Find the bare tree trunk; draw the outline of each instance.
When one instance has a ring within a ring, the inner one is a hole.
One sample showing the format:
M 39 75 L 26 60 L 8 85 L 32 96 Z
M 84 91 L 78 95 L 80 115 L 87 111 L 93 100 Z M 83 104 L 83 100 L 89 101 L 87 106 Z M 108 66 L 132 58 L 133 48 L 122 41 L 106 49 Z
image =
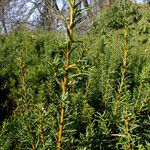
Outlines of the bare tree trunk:
M 7 29 L 6 25 L 5 14 L 4 6 L 2 6 L 1 15 L 1 17 L 2 27 L 5 33 L 7 33 Z
M 58 8 L 56 0 L 43 0 L 44 7 L 43 10 L 43 14 L 41 14 L 42 23 L 43 27 L 49 30 L 54 30 L 56 28 L 57 24 L 57 23 L 55 15 L 58 10 L 59 12 L 59 8 Z
M 85 8 L 89 7 L 88 1 L 86 0 L 82 0 L 83 4 Z

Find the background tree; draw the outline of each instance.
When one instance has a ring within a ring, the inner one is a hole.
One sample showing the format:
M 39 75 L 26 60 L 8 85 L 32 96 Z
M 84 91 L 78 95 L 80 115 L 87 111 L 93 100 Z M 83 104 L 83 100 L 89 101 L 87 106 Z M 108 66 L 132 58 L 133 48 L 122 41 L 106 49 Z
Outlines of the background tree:
M 9 5 L 10 1 L 5 0 L 1 0 L 0 3 L 0 17 L 2 32 L 3 30 L 6 34 L 8 29 L 7 28 L 7 20 L 8 22 L 7 17 L 7 9 Z

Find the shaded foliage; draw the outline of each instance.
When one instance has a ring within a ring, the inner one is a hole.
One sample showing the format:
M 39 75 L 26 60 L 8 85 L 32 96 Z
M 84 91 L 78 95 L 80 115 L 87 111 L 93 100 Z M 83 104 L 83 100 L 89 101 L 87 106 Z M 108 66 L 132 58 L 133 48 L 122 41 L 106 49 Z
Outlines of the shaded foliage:
M 76 150 L 119 149 L 129 149 L 148 150 L 150 146 L 149 113 L 149 102 L 150 84 L 149 80 L 150 74 L 150 63 L 149 59 L 150 53 L 149 49 L 150 45 L 150 28 L 148 5 L 137 5 L 127 1 L 122 0 L 114 2 L 110 9 L 107 9 L 96 17 L 93 23 L 93 28 L 83 35 L 75 38 L 76 42 L 72 48 L 72 54 L 70 58 L 70 63 L 76 63 L 76 69 L 69 72 L 69 77 L 74 79 L 64 97 L 66 107 L 64 121 L 64 131 L 62 137 L 62 149 L 67 150 Z M 1 114 L 0 145 L 2 150 L 37 149 L 53 150 L 57 148 L 59 126 L 61 105 L 60 101 L 61 93 L 57 80 L 62 79 L 64 71 L 64 59 L 63 55 L 68 45 L 65 40 L 63 33 L 39 31 L 34 32 L 24 30 L 16 32 L 13 32 L 7 35 L 1 35 L 0 40 L 0 116 Z M 126 72 L 124 76 L 124 48 L 127 51 Z M 124 30 L 127 30 L 127 39 L 125 39 Z M 124 41 L 128 42 L 125 48 Z M 118 90 L 121 86 L 121 92 Z

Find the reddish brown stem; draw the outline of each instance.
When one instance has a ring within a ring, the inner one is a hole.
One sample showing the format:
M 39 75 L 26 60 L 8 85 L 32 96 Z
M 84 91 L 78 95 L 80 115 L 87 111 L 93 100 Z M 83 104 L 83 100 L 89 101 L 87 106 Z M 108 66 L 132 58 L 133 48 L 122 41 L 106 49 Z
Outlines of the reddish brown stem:
M 69 67 L 68 69 L 69 63 L 69 59 L 70 51 L 67 51 L 65 55 L 66 59 L 65 65 L 65 69 L 64 80 L 62 86 L 62 96 L 64 96 L 66 94 L 68 86 L 68 75 Z M 62 100 L 61 99 L 62 103 L 61 110 L 61 115 L 59 127 L 58 143 L 58 150 L 62 149 L 61 148 L 62 137 L 63 129 L 64 118 L 65 112 L 65 106 Z

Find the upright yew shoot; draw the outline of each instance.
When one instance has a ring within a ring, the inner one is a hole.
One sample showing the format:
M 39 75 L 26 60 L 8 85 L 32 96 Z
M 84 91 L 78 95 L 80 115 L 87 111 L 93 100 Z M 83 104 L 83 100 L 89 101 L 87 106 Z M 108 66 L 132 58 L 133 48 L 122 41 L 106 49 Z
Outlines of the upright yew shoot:
M 73 47 L 74 42 L 75 44 L 74 35 L 74 31 L 76 24 L 79 20 L 76 19 L 76 18 L 81 12 L 81 10 L 79 10 L 79 5 L 81 4 L 76 2 L 78 1 L 74 0 L 68 0 L 69 8 L 69 18 L 65 18 L 63 15 L 63 17 L 65 21 L 67 33 L 67 38 L 68 36 L 67 43 L 67 47 L 63 52 L 65 59 L 64 68 L 64 72 L 63 79 L 61 80 L 57 80 L 57 82 L 59 85 L 62 92 L 61 97 L 61 114 L 59 126 L 58 143 L 58 150 L 62 149 L 61 148 L 62 139 L 63 127 L 65 112 L 65 106 L 64 97 L 68 96 L 67 95 L 68 90 L 68 86 L 72 83 L 73 80 L 69 79 L 69 71 L 75 67 L 75 64 L 70 64 L 70 57 Z
M 121 81 L 118 88 L 118 91 L 116 99 L 115 108 L 115 113 L 116 115 L 119 106 L 121 93 L 122 93 L 124 84 L 125 84 L 125 81 L 127 69 L 127 26 L 125 23 L 124 32 L 124 44 L 123 55 L 123 59 L 122 72 Z

